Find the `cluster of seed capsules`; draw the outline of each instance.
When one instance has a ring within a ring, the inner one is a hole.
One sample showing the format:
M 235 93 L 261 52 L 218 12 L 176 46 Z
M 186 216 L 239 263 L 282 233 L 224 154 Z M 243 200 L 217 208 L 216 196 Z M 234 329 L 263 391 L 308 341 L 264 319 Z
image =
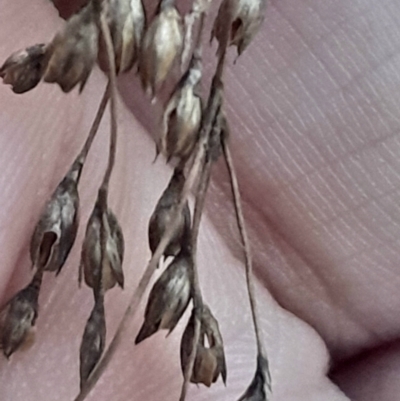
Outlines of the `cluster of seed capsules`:
M 120 74 L 135 68 L 139 74 L 144 90 L 153 97 L 168 78 L 175 63 L 181 57 L 185 41 L 184 22 L 173 0 L 161 0 L 151 21 L 146 21 L 145 10 L 141 0 L 92 0 L 70 19 L 50 43 L 34 45 L 11 55 L 0 69 L 0 76 L 5 84 L 10 84 L 15 93 L 23 93 L 32 89 L 41 81 L 58 84 L 65 93 L 78 86 L 82 91 L 96 62 L 104 69 L 108 68 L 106 46 L 99 19 L 105 18 L 111 35 L 116 73 Z M 34 273 L 31 283 L 15 295 L 0 311 L 0 347 L 7 358 L 23 344 L 36 321 L 38 314 L 38 298 L 44 272 L 60 273 L 75 241 L 78 228 L 79 199 L 78 186 L 81 174 L 93 136 L 92 134 L 47 203 L 32 235 L 30 252 Z M 85 328 L 80 349 L 80 371 L 81 387 L 85 384 L 104 351 L 106 331 L 104 308 L 104 294 L 117 285 L 124 287 L 123 259 L 124 253 L 124 238 L 116 217 L 106 204 L 106 195 L 100 188 L 98 197 L 88 222 L 82 247 L 79 279 L 93 290 L 94 306 Z M 153 254 L 170 225 L 180 201 L 185 180 L 185 166 L 192 158 L 199 136 L 204 110 L 199 92 L 202 70 L 200 52 L 195 48 L 186 71 L 175 87 L 164 111 L 162 133 L 157 144 L 157 152 L 178 162 L 176 168 L 151 217 L 148 231 L 150 248 Z M 193 298 L 193 262 L 191 238 L 191 213 L 186 202 L 162 256 L 173 258 L 151 289 L 145 312 L 145 320 L 136 338 L 139 343 L 161 329 L 173 330 Z M 267 0 L 223 0 L 213 26 L 212 35 L 221 43 L 228 38 L 227 45 L 236 45 L 240 55 L 255 35 L 263 20 Z M 207 306 L 203 304 L 200 316 L 200 334 L 196 351 L 191 381 L 209 386 L 220 376 L 226 381 L 226 366 L 222 339 L 217 321 Z M 189 361 L 193 339 L 195 314 L 194 310 L 183 335 L 181 345 L 181 363 L 184 372 Z M 206 12 L 211 0 L 193 0 L 192 15 L 199 15 Z M 104 108 L 110 95 L 107 91 L 103 100 Z

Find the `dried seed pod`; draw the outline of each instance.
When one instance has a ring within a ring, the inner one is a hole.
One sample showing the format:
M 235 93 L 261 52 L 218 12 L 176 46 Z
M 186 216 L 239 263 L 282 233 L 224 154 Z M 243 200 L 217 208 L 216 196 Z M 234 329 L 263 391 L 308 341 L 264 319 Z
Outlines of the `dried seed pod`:
M 41 79 L 44 73 L 46 45 L 44 44 L 37 44 L 22 50 L 18 51 L 9 56 L 2 66 L 0 68 L 0 76 L 3 80 L 3 83 L 11 85 L 14 92 L 18 94 L 21 94 L 30 90 L 37 86 Z
M 242 396 L 240 397 L 238 401 L 267 401 L 268 399 L 267 395 L 271 392 L 270 380 L 268 363 L 266 359 L 262 355 L 258 355 L 257 360 L 257 365 L 255 375 L 251 383 Z
M 142 39 L 145 22 L 145 14 L 142 2 L 141 0 L 109 0 L 107 4 L 106 14 L 114 47 L 115 55 L 115 63 L 117 73 L 122 73 L 131 69 L 138 56 Z M 99 54 L 100 64 L 108 67 L 107 53 L 103 45 L 101 46 Z
M 198 93 L 198 87 L 202 76 L 200 59 L 196 57 L 192 59 L 191 65 L 186 73 L 182 78 L 175 89 L 165 109 L 163 116 L 163 130 L 157 150 L 166 156 L 168 162 L 173 157 L 177 157 L 181 160 L 186 160 L 191 154 L 197 141 L 202 113 L 202 107 L 201 98 Z
M 43 271 L 38 271 L 29 285 L 14 296 L 5 306 L 0 313 L 0 347 L 3 351 L 4 355 L 8 358 L 25 342 L 35 324 L 38 314 L 38 300 L 42 278 Z
M 145 320 L 135 340 L 136 345 L 159 330 L 164 329 L 168 329 L 170 333 L 175 327 L 185 311 L 191 298 L 191 292 L 190 277 L 192 266 L 192 262 L 191 255 L 185 250 L 180 253 L 172 262 L 159 278 L 151 290 L 145 312 Z
M 30 249 L 31 259 L 34 266 L 38 269 L 42 269 L 59 273 L 64 265 L 76 238 L 78 223 L 79 197 L 77 188 L 82 166 L 81 160 L 77 160 L 73 165 L 68 173 L 58 186 L 50 199 L 47 203 L 37 224 L 31 240 Z
M 203 383 L 208 387 L 215 383 L 220 374 L 225 385 L 226 383 L 227 371 L 222 337 L 220 332 L 218 323 L 207 306 L 203 304 L 200 320 L 200 333 L 199 340 L 196 347 L 196 354 L 192 374 L 190 381 L 193 383 Z M 182 371 L 185 372 L 189 359 L 193 344 L 195 316 L 194 310 L 183 335 L 181 343 L 181 363 Z M 208 345 L 207 347 L 205 341 L 207 337 Z
M 181 54 L 183 43 L 183 39 L 182 18 L 174 5 L 174 0 L 161 0 L 157 14 L 144 35 L 139 69 L 142 83 L 144 89 L 153 95 L 157 89 L 166 79 L 176 59 Z
M 166 188 L 157 204 L 155 209 L 150 219 L 148 231 L 150 248 L 153 255 L 164 234 L 169 227 L 177 206 L 179 204 L 181 192 L 185 181 L 185 178 L 182 171 L 177 168 L 174 173 L 167 188 Z M 190 225 L 191 219 L 189 205 L 186 203 L 180 216 L 178 223 L 169 243 L 164 252 L 164 256 L 176 256 L 180 251 L 183 244 L 189 240 Z
M 122 231 L 114 214 L 109 210 L 104 215 L 98 199 L 87 224 L 85 239 L 82 247 L 80 273 L 80 282 L 83 269 L 85 281 L 88 286 L 96 290 L 101 277 L 102 290 L 106 291 L 114 287 L 117 282 L 122 289 L 124 285 L 124 277 L 122 267 L 124 251 L 124 241 Z M 101 248 L 101 226 L 104 225 L 106 240 L 106 248 L 104 251 L 104 263 L 101 270 L 101 259 L 102 255 Z
M 97 24 L 97 14 L 91 1 L 90 3 L 77 14 L 73 15 L 67 22 L 64 29 L 56 35 L 49 45 L 48 52 L 48 62 L 46 70 L 44 74 L 44 81 L 51 83 L 57 82 L 64 92 L 69 92 L 80 82 L 80 90 L 82 90 L 90 74 L 97 57 L 98 51 L 98 46 L 99 30 Z
M 227 45 L 233 45 L 237 46 L 238 54 L 240 56 L 250 43 L 258 31 L 264 19 L 267 4 L 267 0 L 223 0 L 213 27 L 212 36 L 216 38 L 220 45 L 219 53 L 221 52 L 221 48 L 227 40 Z M 228 33 L 228 39 L 226 36 Z
M 86 324 L 80 348 L 80 382 L 81 388 L 84 386 L 88 378 L 98 362 L 104 350 L 106 334 L 105 314 L 103 298 L 100 297 L 96 299 L 94 307 Z

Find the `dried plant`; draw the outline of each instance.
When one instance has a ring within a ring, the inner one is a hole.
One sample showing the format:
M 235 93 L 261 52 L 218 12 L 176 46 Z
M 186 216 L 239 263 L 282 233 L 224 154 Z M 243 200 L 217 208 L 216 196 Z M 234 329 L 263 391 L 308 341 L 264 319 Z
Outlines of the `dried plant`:
M 170 225 L 180 201 L 181 193 L 185 180 L 183 172 L 180 168 L 176 168 L 167 187 L 160 198 L 150 219 L 148 232 L 150 251 L 154 254 L 162 238 Z M 163 252 L 164 257 L 175 256 L 180 252 L 182 245 L 189 234 L 191 220 L 189 207 L 187 201 L 183 209 L 179 216 L 179 220 L 166 248 Z
M 0 76 L 3 80 L 3 83 L 11 85 L 14 92 L 18 94 L 21 94 L 34 88 L 41 80 L 44 72 L 45 62 L 45 57 L 47 46 L 44 44 L 38 44 L 13 53 L 4 63 L 0 70 Z
M 212 314 L 208 306 L 203 305 L 200 315 L 200 335 L 196 344 L 195 357 L 192 373 L 190 381 L 194 383 L 202 383 L 209 387 L 217 381 L 220 374 L 223 381 L 226 385 L 227 374 L 224 350 L 222 337 L 219 328 L 218 322 Z M 195 325 L 196 313 L 194 309 L 182 337 L 181 346 L 181 361 L 182 371 L 185 372 L 189 363 L 195 331 Z M 207 338 L 208 346 L 204 342 Z
M 0 313 L 0 347 L 3 351 L 4 355 L 8 358 L 25 342 L 35 323 L 38 315 L 38 299 L 42 281 L 43 271 L 39 270 L 34 276 L 30 284 L 25 288 L 17 293 L 2 309 Z
M 145 313 L 145 320 L 136 338 L 135 343 L 139 343 L 161 329 L 168 329 L 170 333 L 175 327 L 181 318 L 189 303 L 191 296 L 190 276 L 192 268 L 192 258 L 190 252 L 186 248 L 182 248 L 181 252 L 175 257 L 173 261 L 162 274 L 153 287 L 150 293 L 148 302 Z
M 225 36 L 228 32 L 229 38 L 229 45 L 233 45 L 237 46 L 238 54 L 240 56 L 250 43 L 258 31 L 264 19 L 267 4 L 267 0 L 223 0 L 213 27 L 212 36 L 216 38 L 220 44 L 219 53 L 222 49 L 221 45 L 225 40 Z
M 80 378 L 81 388 L 84 386 L 87 380 L 100 358 L 104 350 L 106 333 L 104 302 L 102 297 L 98 296 L 95 301 L 94 307 L 86 324 L 80 348 Z
M 44 81 L 51 83 L 58 83 L 64 92 L 70 92 L 79 82 L 81 91 L 82 90 L 91 72 L 97 57 L 98 51 L 99 30 L 96 21 L 98 17 L 94 3 L 90 3 L 76 15 L 72 16 L 65 26 L 64 30 L 58 33 L 50 43 L 46 51 L 46 69 L 44 75 Z
M 122 73 L 131 69 L 138 58 L 145 25 L 145 15 L 143 6 L 141 0 L 109 0 L 109 6 L 107 10 L 107 22 L 109 26 L 115 54 L 115 65 L 117 73 Z M 108 60 L 107 53 L 103 42 L 103 47 L 100 51 L 100 61 L 102 65 L 108 66 Z
M 142 47 L 142 51 L 140 63 L 140 74 L 144 90 L 153 96 L 159 87 L 165 80 L 170 72 L 174 62 L 181 53 L 183 44 L 182 20 L 178 10 L 174 7 L 175 0 L 161 0 L 156 15 L 144 35 Z
M 202 76 L 201 65 L 201 61 L 197 55 L 193 55 L 191 65 L 178 84 L 165 108 L 163 119 L 163 128 L 162 135 L 159 142 L 158 150 L 167 158 L 167 163 L 173 156 L 184 162 L 191 155 L 197 141 L 197 136 L 201 121 L 202 111 L 202 105 L 201 98 L 199 94 L 199 84 Z
M 84 146 L 44 207 L 31 239 L 31 256 L 34 272 L 31 283 L 15 295 L 0 311 L 0 347 L 7 358 L 25 342 L 36 322 L 40 288 L 44 272 L 60 272 L 75 242 L 79 221 L 79 181 L 86 158 L 108 103 L 111 117 L 109 155 L 108 162 L 93 210 L 87 225 L 81 253 L 80 278 L 93 292 L 94 304 L 84 329 L 80 350 L 80 391 L 74 401 L 83 401 L 107 368 L 122 339 L 128 332 L 130 319 L 136 311 L 154 272 L 162 258 L 173 258 L 150 290 L 144 321 L 135 342 L 139 343 L 163 328 L 172 332 L 190 304 L 192 312 L 181 340 L 181 362 L 183 377 L 180 401 L 184 401 L 189 382 L 210 386 L 221 376 L 224 383 L 228 380 L 223 341 L 218 322 L 203 299 L 197 267 L 198 234 L 213 165 L 223 153 L 229 172 L 238 226 L 244 249 L 247 285 L 257 345 L 256 371 L 252 382 L 239 401 L 267 400 L 271 389 L 271 380 L 259 322 L 252 273 L 251 253 L 241 206 L 238 184 L 228 143 L 229 125 L 224 110 L 224 88 L 223 79 L 227 48 L 231 45 L 237 45 L 239 56 L 250 43 L 263 21 L 266 0 L 223 0 L 211 33 L 218 41 L 217 63 L 207 101 L 203 101 L 199 89 L 202 78 L 202 41 L 210 0 L 194 0 L 191 11 L 185 18 L 185 30 L 174 0 L 160 0 L 155 15 L 146 28 L 146 17 L 141 0 L 91 0 L 81 11 L 69 19 L 62 30 L 47 44 L 34 45 L 11 55 L 0 69 L 0 77 L 18 94 L 32 89 L 41 81 L 58 84 L 64 92 L 69 92 L 77 85 L 83 90 L 96 61 L 107 71 L 109 81 L 92 126 Z M 159 200 L 150 219 L 148 233 L 151 258 L 118 328 L 106 350 L 105 296 L 108 290 L 118 285 L 124 287 L 123 261 L 124 249 L 123 233 L 116 216 L 108 206 L 109 185 L 116 158 L 117 132 L 117 74 L 130 70 L 137 63 L 143 89 L 155 96 L 166 80 L 179 56 L 183 66 L 192 49 L 191 61 L 165 106 L 157 149 L 169 161 L 173 158 L 177 163 L 169 183 Z M 193 220 L 188 205 L 188 197 L 193 192 L 195 196 Z M 197 21 L 196 41 L 192 43 L 192 33 Z
M 85 283 L 91 288 L 95 290 L 101 276 L 103 290 L 106 291 L 112 288 L 117 284 L 122 288 L 124 287 L 124 275 L 122 270 L 122 266 L 124 251 L 124 241 L 122 231 L 115 216 L 109 208 L 105 213 L 102 209 L 99 198 L 98 198 L 87 225 L 85 238 L 82 247 L 81 264 L 80 271 L 83 272 Z M 106 247 L 102 250 L 101 235 L 103 230 L 106 238 Z

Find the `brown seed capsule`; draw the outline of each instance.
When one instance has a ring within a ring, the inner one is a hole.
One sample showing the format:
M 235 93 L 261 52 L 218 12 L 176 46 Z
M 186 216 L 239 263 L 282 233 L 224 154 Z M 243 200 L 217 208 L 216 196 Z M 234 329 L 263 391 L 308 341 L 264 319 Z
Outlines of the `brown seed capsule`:
M 0 76 L 3 80 L 3 84 L 10 84 L 14 93 L 21 94 L 30 90 L 37 86 L 41 79 L 44 71 L 46 46 L 45 44 L 38 44 L 16 52 L 9 56 L 2 66 L 0 68 Z
M 44 81 L 51 83 L 55 82 L 59 84 L 61 88 L 64 92 L 69 92 L 80 82 L 80 90 L 82 90 L 90 74 L 97 57 L 98 51 L 98 44 L 99 30 L 96 21 L 97 15 L 94 9 L 92 2 L 91 2 L 77 14 L 73 15 L 67 22 L 65 28 L 55 36 L 49 46 L 47 53 L 48 64 L 44 76 Z
M 201 98 L 198 93 L 198 87 L 202 76 L 201 67 L 201 63 L 198 58 L 194 58 L 189 69 L 178 84 L 173 93 L 165 109 L 163 117 L 163 130 L 158 147 L 158 151 L 165 155 L 168 161 L 173 157 L 177 157 L 184 162 L 190 155 L 197 141 L 202 113 L 202 109 Z
M 85 281 L 88 286 L 96 290 L 101 275 L 101 282 L 103 290 L 106 291 L 114 287 L 117 282 L 122 289 L 124 285 L 124 278 L 122 266 L 124 251 L 124 241 L 122 231 L 115 216 L 110 209 L 106 214 L 103 214 L 98 200 L 93 210 L 87 225 L 85 238 L 83 243 L 81 256 L 80 279 L 81 282 L 81 274 L 83 269 Z M 104 225 L 106 238 L 106 248 L 104 251 L 105 258 L 103 267 L 101 270 L 101 236 L 100 238 L 101 225 Z
M 33 234 L 31 241 L 30 248 L 31 259 L 34 266 L 38 269 L 42 269 L 59 273 L 63 267 L 73 245 L 77 234 L 78 226 L 79 197 L 77 187 L 81 171 L 82 165 L 78 159 L 73 165 L 68 173 L 58 186 L 50 199 L 47 203 Z
M 226 383 L 227 371 L 222 337 L 220 332 L 218 323 L 208 307 L 205 304 L 202 309 L 200 334 L 198 343 L 196 349 L 196 353 L 191 380 L 192 383 L 203 383 L 208 387 L 215 383 L 220 374 L 225 385 Z M 182 371 L 185 372 L 189 359 L 193 343 L 194 332 L 195 312 L 193 312 L 183 335 L 181 343 L 181 363 Z M 208 345 L 204 341 L 207 337 Z
M 191 292 L 190 277 L 192 266 L 192 262 L 191 255 L 184 251 L 182 251 L 173 261 L 163 273 L 157 281 L 151 290 L 145 312 L 145 320 L 135 340 L 136 345 L 159 330 L 164 329 L 168 329 L 170 333 L 175 327 L 185 311 L 191 298 Z
M 150 248 L 153 255 L 164 234 L 169 227 L 177 206 L 179 202 L 181 193 L 185 180 L 182 170 L 175 169 L 174 173 L 167 188 L 166 188 L 157 204 L 155 209 L 150 219 L 148 231 Z M 164 252 L 164 256 L 176 256 L 180 251 L 183 244 L 189 240 L 190 224 L 191 220 L 189 207 L 187 202 L 179 219 L 178 223 L 169 243 Z
M 88 378 L 98 362 L 104 350 L 106 331 L 104 303 L 101 297 L 95 301 L 95 304 L 90 316 L 86 324 L 80 348 L 80 382 L 81 388 L 84 386 Z
M 226 36 L 228 32 L 228 46 L 233 45 L 237 46 L 238 52 L 238 56 L 242 54 L 257 33 L 264 19 L 267 4 L 267 0 L 223 0 L 213 27 L 212 34 L 218 41 L 221 47 L 226 40 Z M 219 53 L 223 50 L 220 47 Z
M 42 278 L 43 271 L 38 271 L 35 275 L 31 283 L 25 288 L 19 292 L 8 302 L 0 313 L 0 347 L 3 351 L 4 355 L 8 358 L 25 342 L 36 321 L 38 314 L 38 300 Z
M 145 15 L 143 6 L 141 0 L 109 0 L 107 4 L 107 21 L 109 25 L 115 53 L 115 61 L 117 73 L 122 73 L 128 71 L 132 67 L 138 56 L 142 39 L 145 22 Z M 104 43 L 100 42 L 101 45 L 99 54 L 100 64 L 108 67 L 107 53 L 104 47 Z
M 144 35 L 142 47 L 142 52 L 140 60 L 140 74 L 143 87 L 145 90 L 153 95 L 161 84 L 165 81 L 176 59 L 181 54 L 183 43 L 183 37 L 182 20 L 180 14 L 174 6 L 174 0 L 161 0 L 157 14 Z
M 257 366 L 254 378 L 249 386 L 246 390 L 244 394 L 240 397 L 238 401 L 267 401 L 268 399 L 267 395 L 271 393 L 270 381 L 268 364 L 267 360 L 262 356 L 258 354 L 257 361 Z

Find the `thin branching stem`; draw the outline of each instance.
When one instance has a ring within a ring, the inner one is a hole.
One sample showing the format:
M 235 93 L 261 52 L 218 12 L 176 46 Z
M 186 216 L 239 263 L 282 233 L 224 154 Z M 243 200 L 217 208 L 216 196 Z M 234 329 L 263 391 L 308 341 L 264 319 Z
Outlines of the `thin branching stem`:
M 228 142 L 225 136 L 222 141 L 222 145 L 225 159 L 230 178 L 232 194 L 238 227 L 245 255 L 246 279 L 252 317 L 256 339 L 258 354 L 262 356 L 267 360 L 266 353 L 261 340 L 261 330 L 258 310 L 256 301 L 254 280 L 250 245 L 245 223 L 241 201 L 241 197 L 236 173 Z M 269 372 L 265 373 L 269 376 Z
M 81 150 L 72 165 L 68 173 L 71 178 L 75 180 L 76 184 L 78 184 L 80 180 L 82 170 L 88 154 L 94 139 L 97 133 L 103 116 L 109 99 L 109 83 L 106 88 L 99 106 L 95 117 L 86 140 Z
M 99 106 L 94 120 L 90 130 L 88 136 L 82 149 L 77 157 L 77 161 L 79 159 L 81 163 L 84 163 L 92 144 L 95 137 L 97 133 L 109 99 L 110 93 L 110 83 L 109 81 L 105 90 Z
M 100 206 L 102 211 L 101 215 L 103 220 L 101 226 L 100 234 L 101 250 L 101 266 L 104 267 L 105 254 L 107 246 L 106 231 L 105 227 L 108 226 L 107 215 L 108 215 L 107 210 L 108 192 L 110 179 L 114 166 L 116 157 L 117 137 L 116 101 L 116 78 L 115 55 L 110 30 L 106 18 L 105 12 L 100 13 L 100 27 L 106 46 L 109 70 L 110 96 L 111 131 L 110 136 L 109 154 L 108 163 L 101 186 L 99 190 L 99 195 Z M 102 286 L 100 279 L 99 287 L 100 291 Z M 102 277 L 102 268 L 99 276 Z
M 109 158 L 107 168 L 102 183 L 101 188 L 108 192 L 108 186 L 115 162 L 116 157 L 117 137 L 117 128 L 116 105 L 116 97 L 117 83 L 116 78 L 115 55 L 111 35 L 105 14 L 103 11 L 100 16 L 100 25 L 106 46 L 109 68 L 110 92 L 110 103 L 111 127 Z

